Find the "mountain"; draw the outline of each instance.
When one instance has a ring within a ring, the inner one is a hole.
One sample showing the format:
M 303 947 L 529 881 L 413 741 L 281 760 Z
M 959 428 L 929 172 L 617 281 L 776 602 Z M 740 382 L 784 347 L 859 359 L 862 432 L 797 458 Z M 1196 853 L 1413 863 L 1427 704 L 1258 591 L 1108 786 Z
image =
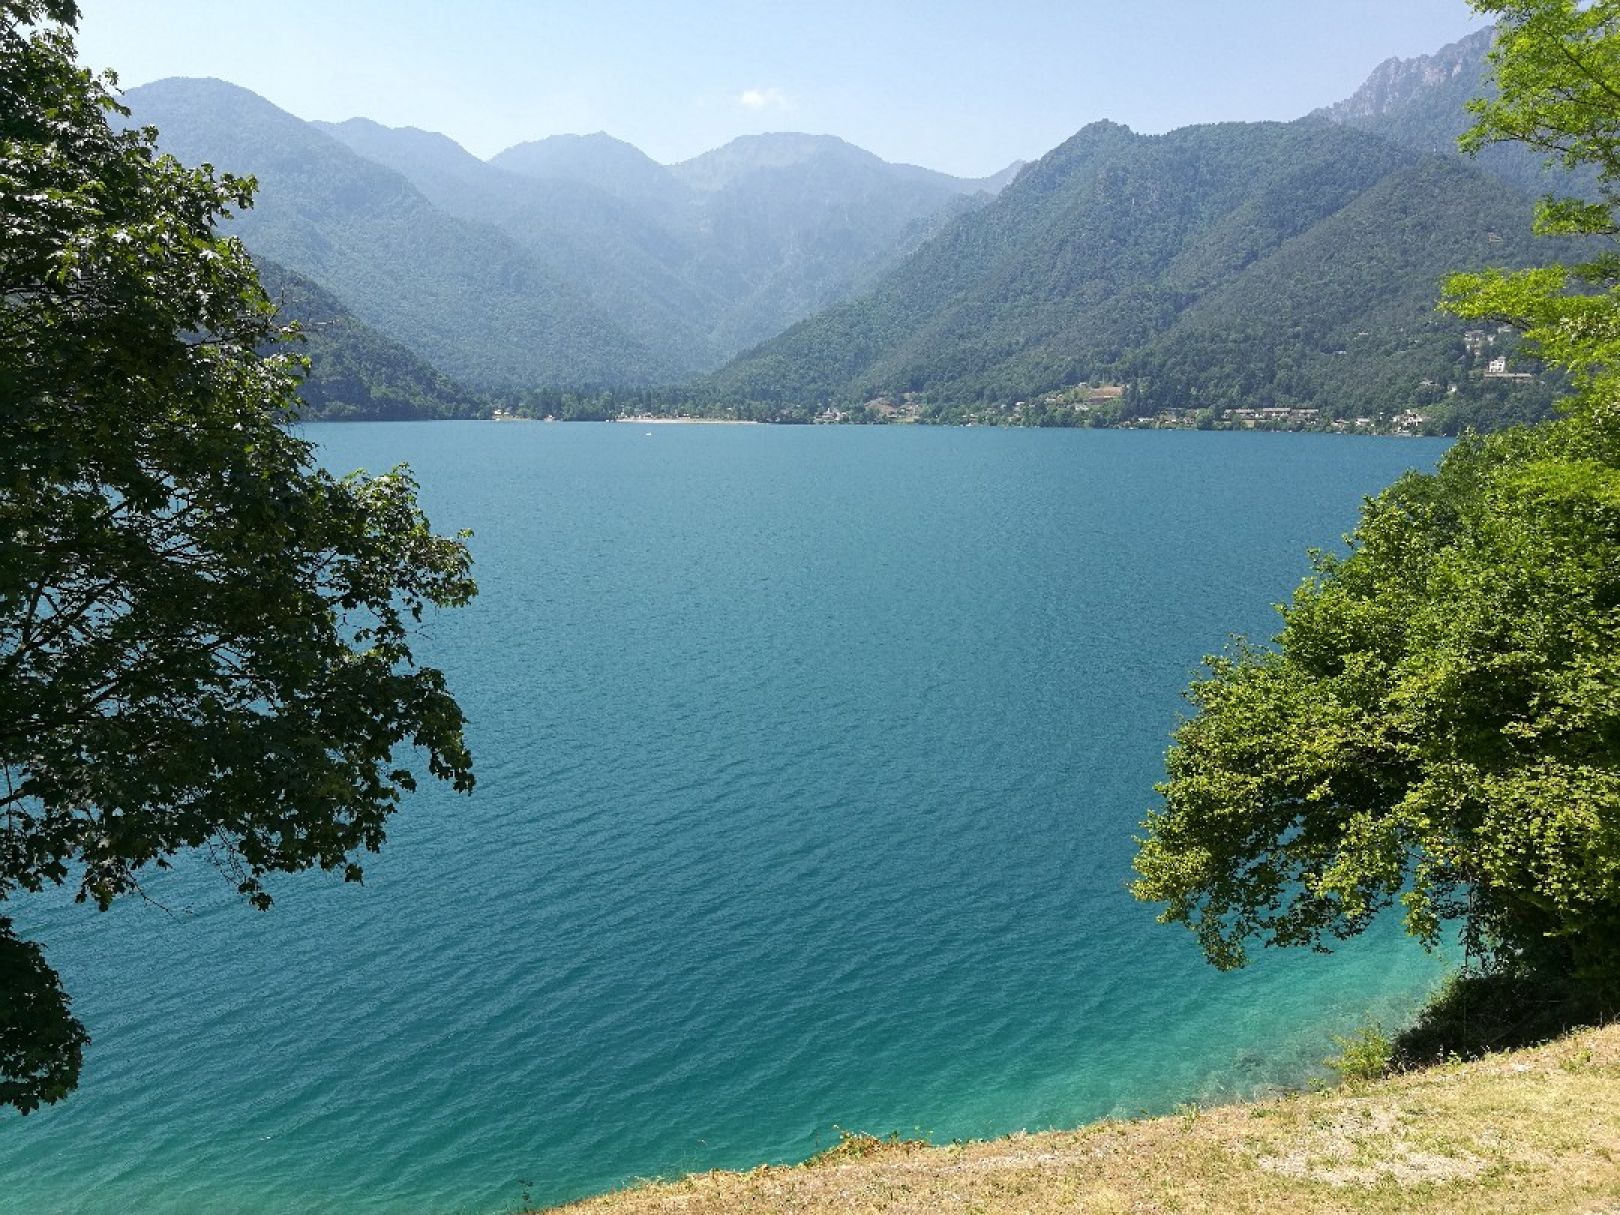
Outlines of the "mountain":
M 444 136 L 407 128 L 388 128 L 364 118 L 312 125 L 366 158 L 401 175 L 443 214 L 487 226 L 589 300 L 590 305 L 640 342 L 657 357 L 658 374 L 595 380 L 612 384 L 628 378 L 666 381 L 717 365 L 735 350 L 718 349 L 713 339 L 714 317 L 729 304 L 725 283 L 715 284 L 692 270 L 697 257 L 690 234 L 674 230 L 657 208 L 644 206 L 630 189 L 624 197 L 570 176 L 533 177 L 480 160 Z M 555 385 L 572 381 L 552 378 L 539 381 Z M 522 158 L 497 160 L 522 167 Z
M 731 270 L 726 287 L 732 302 L 716 326 L 720 345 L 734 353 L 849 295 L 868 283 L 931 235 L 940 220 L 985 203 L 992 196 L 985 183 L 889 162 L 835 137 L 783 133 L 744 137 L 671 168 L 675 177 L 699 195 L 708 243 L 706 254 Z
M 307 125 L 332 137 L 366 159 L 394 170 L 409 180 L 434 205 L 443 208 L 444 200 L 462 190 L 501 193 L 501 182 L 488 176 L 488 166 L 445 135 L 412 127 L 390 128 L 366 118 L 355 118 L 339 123 L 313 121 Z M 519 182 L 506 182 L 508 190 L 519 188 Z
M 353 120 L 317 126 L 355 151 L 405 176 L 436 206 L 452 215 L 490 224 L 519 243 L 684 373 L 706 370 L 822 307 L 846 298 L 922 242 L 948 219 L 989 199 L 1017 167 L 987 179 L 962 179 L 910 165 L 895 165 L 833 137 L 784 134 L 745 137 L 684 163 L 667 167 L 607 134 L 553 137 L 512 147 L 483 163 L 441 136 Z
M 470 221 L 438 209 L 405 176 L 359 154 L 343 143 L 244 89 L 220 81 L 171 79 L 128 91 L 124 98 L 133 122 L 157 126 L 161 147 L 189 165 L 205 162 L 259 179 L 257 203 L 229 225 L 254 252 L 275 260 L 328 290 L 366 324 L 422 355 L 441 371 L 478 386 L 522 385 L 536 382 L 616 384 L 669 377 L 675 370 L 661 355 L 516 241 L 489 224 Z M 442 155 L 444 147 L 424 138 L 419 144 Z
M 1410 145 L 1431 132 L 1439 137 L 1422 144 L 1421 150 L 1436 152 L 1455 150 L 1454 137 L 1468 125 L 1466 102 L 1482 94 L 1489 75 L 1486 57 L 1494 41 L 1494 28 L 1484 28 L 1431 54 L 1407 59 L 1391 58 L 1378 65 L 1351 97 L 1317 111 L 1315 115 L 1337 123 L 1364 127 L 1377 127 L 1386 135 L 1405 127 L 1411 135 L 1399 141 Z
M 1093 124 L 1035 163 L 976 180 L 890 162 L 832 136 L 780 132 L 746 137 L 672 166 L 604 133 L 537 139 L 482 161 L 442 134 L 362 120 L 308 124 L 222 81 L 171 80 L 131 91 L 126 101 L 180 159 L 251 171 L 261 179 L 260 203 L 233 223 L 250 247 L 322 291 L 334 334 L 366 327 L 423 355 L 440 374 L 517 399 L 547 388 L 591 389 L 590 401 L 706 373 L 686 400 L 766 404 L 798 410 L 911 393 L 942 417 L 968 406 L 999 406 L 1105 384 L 1121 389 L 1107 408 L 1124 413 L 1274 405 L 1385 413 L 1417 403 L 1454 417 L 1540 392 L 1478 375 L 1487 339 L 1462 340 L 1466 326 L 1432 311 L 1439 278 L 1455 268 L 1546 259 L 1527 239 L 1528 195 L 1555 183 L 1532 155 L 1492 148 L 1471 164 L 1454 153 L 1466 98 L 1488 87 L 1488 30 L 1425 57 L 1385 62 L 1352 97 L 1294 123 L 1222 124 L 1145 137 L 1110 123 Z
M 951 193 L 994 192 L 1022 166 L 1020 161 L 988 179 L 961 178 L 913 165 L 892 163 L 835 136 L 787 132 L 740 136 L 725 145 L 670 167 L 674 177 L 697 191 L 719 193 L 758 173 L 815 164 L 846 166 L 846 170 L 862 171 Z
M 1022 160 L 1015 160 L 998 172 L 987 177 L 977 180 L 980 189 L 991 195 L 999 194 L 1001 190 L 1011 183 L 1029 162 Z
M 1527 196 L 1451 157 L 1428 157 L 1359 130 L 1310 119 L 1294 123 L 1221 124 L 1144 137 L 1112 123 L 1094 123 L 1021 173 L 992 203 L 954 221 L 860 297 L 820 314 L 740 357 L 695 389 L 701 400 L 815 406 L 922 393 L 935 409 L 1010 402 L 1091 382 L 1129 385 L 1126 411 L 1294 405 L 1353 413 L 1411 405 L 1424 388 L 1456 383 L 1465 395 L 1483 387 L 1468 374 L 1462 323 L 1433 312 L 1439 279 L 1449 270 L 1532 260 Z
M 661 222 L 679 225 L 687 218 L 680 213 L 694 202 L 670 170 L 630 144 L 601 132 L 585 135 L 564 134 L 515 145 L 492 157 L 488 163 L 493 168 L 532 180 L 573 182 L 599 190 L 604 195 L 644 208 Z
M 1415 151 L 1444 156 L 1460 155 L 1456 140 L 1473 122 L 1465 106 L 1473 97 L 1494 96 L 1495 88 L 1487 56 L 1494 42 L 1495 29 L 1486 27 L 1431 54 L 1408 59 L 1392 58 L 1380 64 L 1350 98 L 1313 112 L 1310 117 L 1374 133 Z M 1571 174 L 1560 166 L 1548 166 L 1544 156 L 1517 143 L 1486 146 L 1470 159 L 1475 166 L 1538 196 L 1547 193 L 1583 193 L 1592 188 L 1591 174 Z
M 1389 173 L 1349 202 L 1205 293 L 1181 312 L 1168 330 L 1122 363 L 1120 377 L 1140 386 L 1138 409 L 1262 406 L 1321 408 L 1333 417 L 1388 414 L 1416 407 L 1453 432 L 1463 424 L 1482 428 L 1539 417 L 1550 404 L 1553 386 L 1485 379 L 1486 350 L 1469 350 L 1464 334 L 1481 329 L 1435 310 L 1442 279 L 1453 271 L 1496 265 L 1526 266 L 1560 253 L 1529 235 L 1530 200 L 1452 158 L 1422 157 Z M 1512 353 L 1499 334 L 1488 333 L 1489 355 Z
M 290 349 L 310 359 L 310 371 L 299 387 L 305 420 L 412 420 L 478 416 L 489 408 L 481 397 L 450 380 L 405 347 L 386 338 L 360 321 L 334 297 L 315 283 L 267 259 L 258 258 L 260 282 L 279 309 L 283 321 L 297 321 L 304 337 L 301 344 Z
M 235 230 L 251 248 L 328 290 L 366 324 L 417 351 L 443 372 L 474 386 L 507 390 L 544 385 L 630 386 L 668 382 L 711 368 L 806 316 L 854 294 L 958 215 L 987 201 L 1018 167 L 986 179 L 962 179 L 910 165 L 894 165 L 831 136 L 750 136 L 680 165 L 666 166 L 608 135 L 559 136 L 515 146 L 484 162 L 441 134 L 358 119 L 338 123 L 304 122 L 245 90 L 216 80 L 170 79 L 129 91 L 132 121 L 157 126 L 161 145 L 183 160 L 256 175 L 261 187 L 255 207 L 235 221 Z

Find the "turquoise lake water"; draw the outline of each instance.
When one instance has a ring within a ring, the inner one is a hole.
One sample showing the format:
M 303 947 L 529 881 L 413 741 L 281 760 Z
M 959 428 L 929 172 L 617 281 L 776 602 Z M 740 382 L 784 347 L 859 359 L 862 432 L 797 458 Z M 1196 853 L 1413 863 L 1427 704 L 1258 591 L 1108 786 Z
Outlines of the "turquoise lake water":
M 1333 546 L 1366 495 L 1440 456 L 1440 442 L 1299 435 L 470 423 L 308 427 L 334 468 L 412 463 L 439 529 L 474 528 L 480 599 L 430 622 L 418 652 L 447 670 L 469 716 L 480 785 L 469 799 L 431 788 L 408 801 L 361 889 L 315 874 L 277 883 L 272 913 L 247 910 L 212 869 L 186 865 L 104 916 L 57 900 L 7 908 L 49 950 L 94 1038 L 78 1094 L 29 1118 L 0 1117 L 0 1211 L 495 1212 L 563 1200 L 649 1175 L 801 1158 L 836 1140 L 835 1126 L 950 1141 L 1170 1108 L 1302 1081 L 1351 1025 L 1407 1011 L 1442 968 L 1388 930 L 1331 956 L 1268 954 L 1247 972 L 1223 976 L 1126 893 L 1134 827 L 1149 807 L 1185 681 L 1232 630 L 1267 637 L 1313 546 Z

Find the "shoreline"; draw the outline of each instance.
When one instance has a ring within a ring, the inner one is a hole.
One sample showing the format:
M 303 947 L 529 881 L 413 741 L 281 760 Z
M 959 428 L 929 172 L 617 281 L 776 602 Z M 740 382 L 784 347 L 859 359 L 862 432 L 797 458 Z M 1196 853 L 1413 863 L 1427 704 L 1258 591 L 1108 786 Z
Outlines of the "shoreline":
M 613 423 L 625 424 L 682 425 L 688 424 L 707 425 L 741 425 L 752 426 L 766 424 L 750 419 L 682 417 L 634 417 L 607 419 Z
M 885 429 L 901 426 L 948 430 L 975 429 L 991 431 L 1021 431 L 1154 432 L 1196 434 L 1317 435 L 1337 438 L 1422 439 L 1455 440 L 1459 435 L 1383 431 L 1345 431 L 1272 428 L 1212 428 L 1204 430 L 1184 427 L 991 425 L 977 422 L 910 422 L 906 423 L 836 423 L 839 428 Z M 492 423 L 693 425 L 714 426 L 751 426 L 797 428 L 824 427 L 829 424 L 726 418 L 686 417 L 595 418 L 563 419 L 522 415 L 507 415 L 494 417 L 366 418 L 297 418 L 288 423 L 293 426 L 327 425 L 358 426 L 377 424 Z
M 851 1212 L 1004 1212 L 1008 1215 L 1057 1215 L 1080 1211 L 1241 1211 L 1253 1215 L 1336 1215 L 1347 1210 L 1438 1215 L 1463 1210 L 1534 1215 L 1607 1213 L 1620 1186 L 1620 1154 L 1611 1149 L 1620 1136 L 1620 1024 L 1572 1032 L 1539 1046 L 1485 1055 L 1326 1090 L 1205 1108 L 1190 1104 L 1167 1116 L 1133 1121 L 1104 1120 L 1074 1129 L 942 1145 L 845 1131 L 841 1142 L 804 1162 L 649 1181 L 543 1210 L 573 1215 L 729 1215 L 775 1210 L 811 1215 Z

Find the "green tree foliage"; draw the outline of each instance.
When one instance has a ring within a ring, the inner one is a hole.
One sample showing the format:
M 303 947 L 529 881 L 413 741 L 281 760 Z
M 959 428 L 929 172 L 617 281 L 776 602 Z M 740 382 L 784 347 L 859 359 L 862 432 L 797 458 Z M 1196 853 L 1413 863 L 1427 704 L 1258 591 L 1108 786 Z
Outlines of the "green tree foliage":
M 1139 897 L 1168 903 L 1164 919 L 1189 925 L 1218 966 L 1242 965 L 1246 941 L 1308 946 L 1355 934 L 1395 899 L 1404 900 L 1409 930 L 1434 943 L 1445 920 L 1458 918 L 1480 952 L 1597 972 L 1620 958 L 1620 654 L 1620 417 L 1613 409 L 1458 444 L 1435 475 L 1410 475 L 1368 504 L 1345 559 L 1319 558 L 1318 574 L 1293 596 L 1275 649 L 1244 648 L 1209 663 L 1211 675 L 1190 690 L 1199 714 L 1176 731 L 1160 810 L 1151 816 L 1137 861 Z
M 0 0 L 0 901 L 63 884 L 102 909 L 182 850 L 207 849 L 251 904 L 269 906 L 264 877 L 317 866 L 359 881 L 359 856 L 383 843 L 386 818 L 417 779 L 395 754 L 401 743 L 421 748 L 427 772 L 465 790 L 473 783 L 460 712 L 438 671 L 412 664 L 410 627 L 428 606 L 463 604 L 474 592 L 465 544 L 431 533 L 406 472 L 333 479 L 275 419 L 296 406 L 299 360 L 272 351 L 278 322 L 241 245 L 214 232 L 216 219 L 250 202 L 253 182 L 186 168 L 154 151 L 152 131 L 115 131 L 109 85 L 74 66 L 72 0 Z M 85 1036 L 41 951 L 0 916 L 0 1100 L 25 1112 L 75 1087 Z
M 1160 808 L 1148 818 L 1137 859 L 1137 896 L 1167 904 L 1162 919 L 1188 925 L 1217 966 L 1242 965 L 1247 943 L 1317 946 L 1361 932 L 1380 910 L 1400 902 L 1409 932 L 1432 944 L 1455 922 L 1473 951 L 1506 972 L 1529 972 L 1612 1001 L 1620 992 L 1620 505 L 1620 406 L 1611 355 L 1620 302 L 1610 291 L 1566 292 L 1611 260 L 1602 254 L 1587 266 L 1473 276 L 1452 281 L 1453 305 L 1471 315 L 1522 316 L 1544 356 L 1571 374 L 1579 389 L 1564 419 L 1459 443 L 1434 475 L 1409 475 L 1367 504 L 1344 558 L 1317 557 L 1317 571 L 1282 609 L 1284 626 L 1272 649 L 1243 646 L 1209 662 L 1209 676 L 1190 689 L 1198 714 L 1177 730 Z M 1471 142 L 1512 137 L 1563 150 L 1569 164 L 1597 163 L 1610 201 L 1610 133 L 1620 124 L 1620 4 L 1479 0 L 1504 23 L 1495 55 L 1501 98 L 1480 103 Z M 1586 204 L 1546 204 L 1542 227 L 1559 232 L 1615 234 L 1605 215 Z
M 1537 209 L 1535 229 L 1543 234 L 1596 238 L 1586 260 L 1511 273 L 1501 270 L 1455 276 L 1447 283 L 1447 306 L 1458 315 L 1505 320 L 1523 330 L 1527 343 L 1547 360 L 1569 369 L 1593 400 L 1620 392 L 1616 369 L 1620 346 L 1620 258 L 1613 241 L 1620 231 L 1620 4 L 1607 0 L 1583 6 L 1572 0 L 1476 0 L 1475 8 L 1498 16 L 1502 26 L 1492 56 L 1499 95 L 1469 103 L 1477 122 L 1463 137 L 1464 148 L 1479 149 L 1505 142 L 1523 143 L 1570 168 L 1596 170 L 1596 188 L 1580 197 L 1546 198 Z

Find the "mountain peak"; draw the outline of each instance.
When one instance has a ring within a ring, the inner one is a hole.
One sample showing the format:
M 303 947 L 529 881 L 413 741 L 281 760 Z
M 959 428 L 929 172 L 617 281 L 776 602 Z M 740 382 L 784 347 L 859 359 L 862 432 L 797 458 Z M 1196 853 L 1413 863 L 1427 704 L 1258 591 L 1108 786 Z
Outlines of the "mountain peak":
M 862 151 L 841 138 L 832 135 L 787 131 L 747 134 L 736 137 L 715 151 L 730 149 L 748 152 L 752 155 L 775 158 L 785 162 L 796 162 L 822 152 L 838 150 Z
M 361 155 L 399 170 L 402 161 L 434 166 L 443 170 L 465 170 L 471 165 L 480 165 L 479 160 L 448 135 L 411 126 L 390 127 L 365 117 L 354 117 L 338 123 L 315 121 L 310 124 L 337 139 Z
M 217 78 L 169 77 L 127 90 L 121 100 L 131 113 L 127 123 L 157 126 L 162 148 L 185 163 L 212 163 L 225 170 L 262 176 L 297 165 L 304 170 L 331 175 L 350 153 L 329 131 L 319 129 L 248 89 Z M 224 131 L 232 132 L 233 139 L 217 138 Z M 406 184 L 396 179 L 396 188 Z
M 1494 41 L 1495 29 L 1488 26 L 1429 55 L 1406 59 L 1390 59 L 1379 65 L 1352 97 L 1313 112 L 1308 118 L 1358 128 L 1422 153 L 1452 157 L 1459 155 L 1458 139 L 1474 122 L 1466 106 L 1474 98 L 1495 96 L 1496 88 L 1489 53 Z M 1592 172 L 1572 172 L 1524 145 L 1497 142 L 1480 149 L 1472 158 L 1473 165 L 1535 196 L 1551 193 L 1588 196 L 1597 188 Z
M 1451 86 L 1460 85 L 1472 90 L 1483 74 L 1486 55 L 1494 41 L 1495 27 L 1486 27 L 1431 54 L 1405 59 L 1393 57 L 1378 65 L 1363 84 L 1348 98 L 1314 112 L 1313 116 L 1341 123 L 1355 124 L 1387 116 L 1438 90 L 1452 91 Z
M 162 78 L 126 90 L 126 95 L 140 94 L 158 96 L 174 92 L 184 92 L 189 94 L 227 96 L 249 99 L 270 104 L 263 98 L 245 87 L 218 77 L 196 76 L 172 76 Z
M 619 198 L 629 200 L 666 199 L 679 188 L 668 169 L 631 144 L 601 131 L 588 134 L 560 134 L 511 146 L 488 160 L 490 166 L 516 175 L 539 180 L 563 180 L 586 184 Z
M 164 78 L 125 90 L 121 99 L 126 106 L 133 109 L 145 107 L 164 108 L 175 106 L 191 110 L 213 109 L 236 115 L 249 115 L 258 120 L 283 120 L 290 124 L 302 121 L 260 95 L 244 87 L 216 77 L 189 77 L 177 76 Z
M 760 171 L 793 167 L 829 155 L 876 165 L 884 164 L 879 157 L 835 136 L 797 132 L 770 132 L 740 136 L 719 147 L 671 166 L 671 171 L 691 188 L 707 192 L 722 190 L 748 175 Z
M 491 157 L 489 163 L 508 170 L 535 177 L 574 176 L 581 171 L 595 172 L 609 165 L 646 171 L 656 171 L 662 168 L 636 146 L 601 131 L 585 134 L 557 134 L 511 146 Z

